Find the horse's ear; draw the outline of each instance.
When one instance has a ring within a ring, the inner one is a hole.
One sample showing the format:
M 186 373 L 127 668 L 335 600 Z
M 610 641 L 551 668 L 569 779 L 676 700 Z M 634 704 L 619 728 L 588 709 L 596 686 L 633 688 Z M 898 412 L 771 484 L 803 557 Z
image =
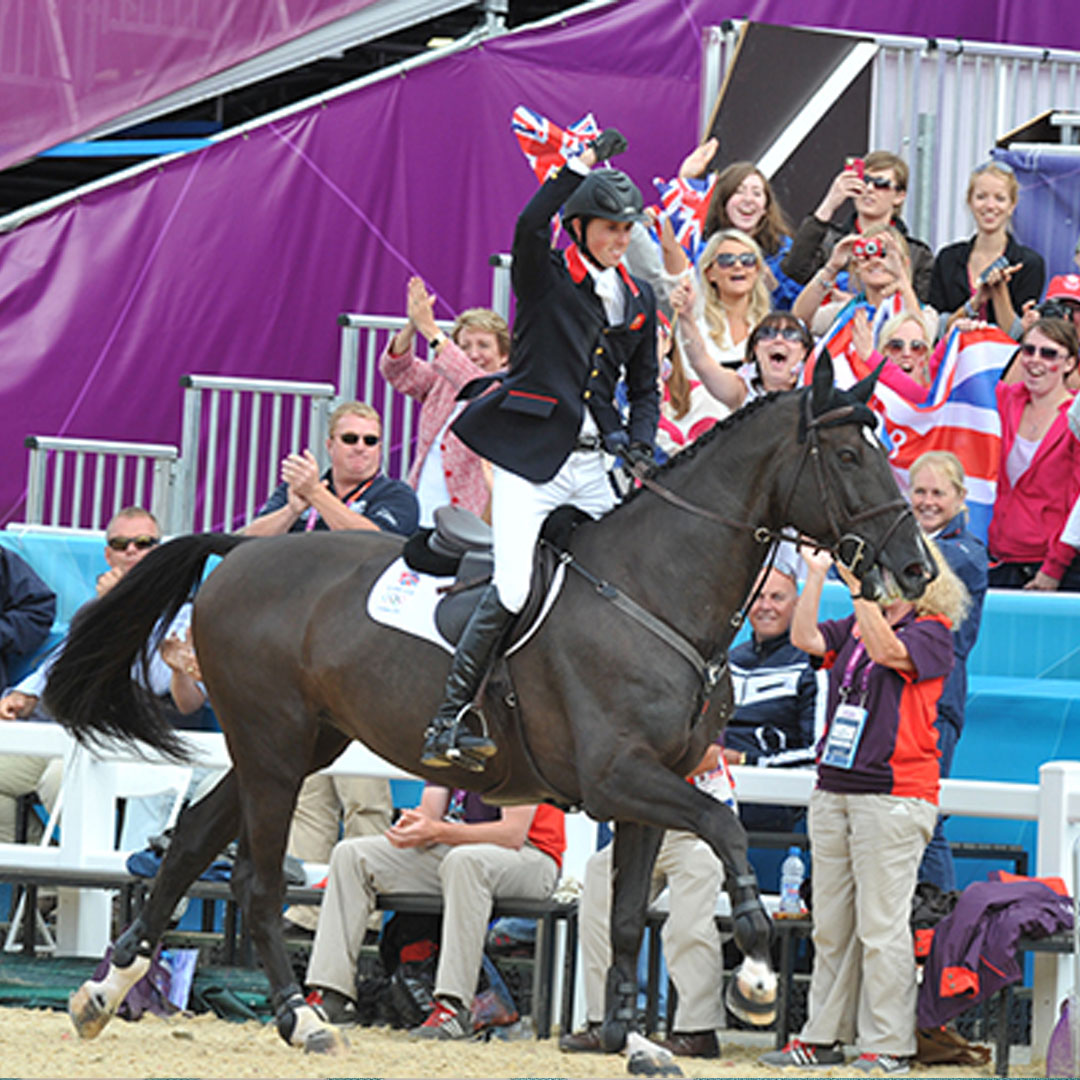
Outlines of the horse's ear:
M 826 411 L 832 398 L 834 386 L 834 376 L 832 359 L 827 349 L 822 349 L 819 354 L 815 363 L 811 386 L 811 394 L 812 412 L 816 415 Z
M 871 372 L 852 387 L 850 393 L 859 401 L 866 404 L 869 400 L 874 391 L 878 378 L 885 364 L 885 359 L 882 359 L 881 363 Z

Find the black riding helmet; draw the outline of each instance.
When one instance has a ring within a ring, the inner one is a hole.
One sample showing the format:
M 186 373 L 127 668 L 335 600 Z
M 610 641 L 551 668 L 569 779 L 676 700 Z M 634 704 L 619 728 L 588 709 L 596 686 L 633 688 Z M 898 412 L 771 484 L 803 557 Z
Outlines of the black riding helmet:
M 562 215 L 564 225 L 575 219 L 581 220 L 581 239 L 578 246 L 594 261 L 585 244 L 585 234 L 589 220 L 597 217 L 619 222 L 638 222 L 647 220 L 643 210 L 643 197 L 636 184 L 623 171 L 612 169 L 598 169 L 589 173 L 566 201 Z

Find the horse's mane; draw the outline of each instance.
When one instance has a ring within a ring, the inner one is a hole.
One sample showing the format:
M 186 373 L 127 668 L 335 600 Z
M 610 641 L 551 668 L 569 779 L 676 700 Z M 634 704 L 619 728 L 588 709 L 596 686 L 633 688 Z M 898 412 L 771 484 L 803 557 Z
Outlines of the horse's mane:
M 684 449 L 669 457 L 667 461 L 656 469 L 652 476 L 659 478 L 684 467 L 720 436 L 738 426 L 747 418 L 781 397 L 786 396 L 793 391 L 773 391 L 748 401 L 740 408 L 715 424 Z M 609 517 L 634 500 L 646 488 L 640 485 L 624 497 L 622 501 L 604 517 Z

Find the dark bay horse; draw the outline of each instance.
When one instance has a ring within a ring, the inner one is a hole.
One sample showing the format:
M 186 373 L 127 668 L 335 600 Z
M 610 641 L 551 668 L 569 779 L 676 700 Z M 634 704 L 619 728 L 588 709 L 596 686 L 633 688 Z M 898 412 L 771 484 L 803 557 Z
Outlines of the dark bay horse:
M 634 615 L 584 575 L 569 573 L 560 596 L 539 630 L 509 662 L 518 709 L 511 713 L 489 694 L 484 706 L 499 750 L 484 772 L 418 768 L 423 731 L 441 696 L 448 660 L 441 648 L 371 622 L 364 603 L 373 582 L 401 551 L 401 539 L 372 533 L 306 534 L 260 541 L 212 534 L 179 538 L 152 553 L 75 625 L 45 691 L 45 704 L 82 742 L 121 737 L 178 755 L 182 746 L 132 678 L 132 665 L 154 633 L 191 594 L 211 553 L 226 556 L 198 591 L 193 622 L 196 651 L 234 766 L 209 796 L 185 810 L 146 907 L 117 942 L 109 975 L 76 991 L 69 1009 L 81 1036 L 96 1036 L 142 971 L 179 897 L 230 838 L 240 837 L 232 884 L 272 987 L 281 1037 L 310 1050 L 333 1050 L 341 1039 L 302 998 L 279 933 L 283 891 L 282 856 L 299 786 L 306 775 L 332 762 L 355 737 L 389 760 L 436 783 L 473 788 L 499 804 L 550 799 L 617 823 L 605 1040 L 610 1051 L 620 1049 L 633 1022 L 637 956 L 644 923 L 652 865 L 665 828 L 701 835 L 723 862 L 743 964 L 727 988 L 729 1004 L 754 1023 L 769 1022 L 777 993 L 768 953 L 770 927 L 747 856 L 747 839 L 735 813 L 684 781 L 719 731 L 718 710 L 705 708 L 738 623 L 732 616 L 746 600 L 775 532 L 788 525 L 841 554 L 873 596 L 887 571 L 906 596 L 917 597 L 934 572 L 928 552 L 868 425 L 871 380 L 847 393 L 834 390 L 827 355 L 817 365 L 813 387 L 751 403 L 660 470 L 653 482 L 607 516 L 577 528 L 569 548 L 580 565 L 637 606 Z

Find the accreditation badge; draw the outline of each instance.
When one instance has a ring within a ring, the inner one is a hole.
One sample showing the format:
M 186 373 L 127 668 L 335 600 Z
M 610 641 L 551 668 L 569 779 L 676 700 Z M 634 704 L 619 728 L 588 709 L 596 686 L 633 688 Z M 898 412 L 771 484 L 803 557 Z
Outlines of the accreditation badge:
M 822 756 L 822 764 L 843 769 L 850 769 L 854 763 L 859 743 L 865 727 L 867 712 L 864 707 L 844 702 L 839 705 L 832 721 Z

